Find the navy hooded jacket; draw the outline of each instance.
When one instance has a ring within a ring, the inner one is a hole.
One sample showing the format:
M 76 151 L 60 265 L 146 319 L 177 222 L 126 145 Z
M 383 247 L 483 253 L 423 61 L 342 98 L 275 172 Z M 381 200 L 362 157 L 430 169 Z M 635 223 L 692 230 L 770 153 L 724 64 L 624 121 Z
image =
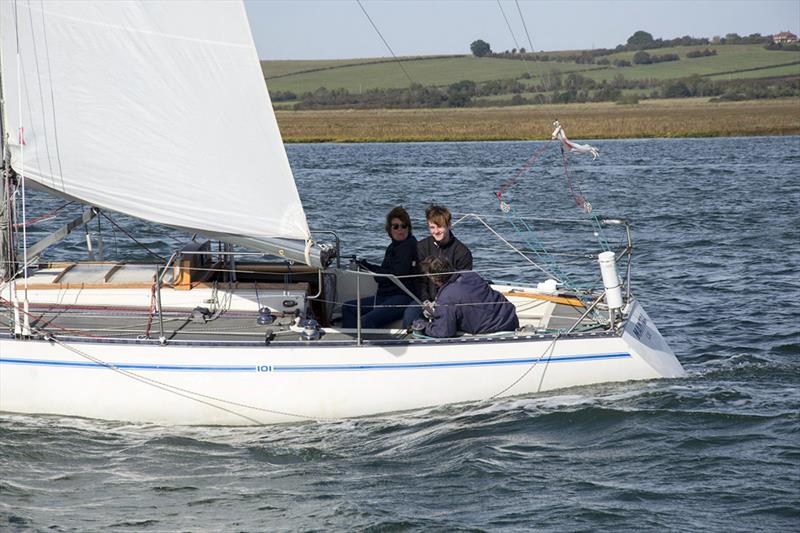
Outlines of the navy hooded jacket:
M 452 337 L 459 331 L 474 334 L 483 334 L 504 331 L 512 331 L 518 328 L 519 324 L 514 305 L 498 292 L 492 289 L 486 281 L 474 272 L 465 272 L 452 276 L 440 289 L 436 297 L 434 315 L 431 321 L 425 328 L 424 333 L 432 337 Z
M 405 240 L 401 241 L 392 240 L 386 250 L 384 258 L 380 266 L 365 261 L 361 262 L 367 269 L 375 273 L 384 274 L 392 274 L 399 277 L 406 276 L 416 273 L 417 265 L 417 240 L 413 235 L 409 235 Z M 384 277 L 377 277 L 376 281 L 378 285 L 377 296 L 383 298 L 399 294 L 406 294 L 392 280 Z M 417 290 L 416 278 L 400 278 L 404 286 L 415 295 Z

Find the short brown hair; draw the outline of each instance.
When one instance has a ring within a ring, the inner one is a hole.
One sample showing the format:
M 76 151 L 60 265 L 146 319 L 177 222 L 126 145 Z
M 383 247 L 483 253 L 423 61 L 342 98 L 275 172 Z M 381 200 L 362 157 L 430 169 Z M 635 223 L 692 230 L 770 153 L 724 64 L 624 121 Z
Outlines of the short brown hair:
M 447 259 L 442 257 L 429 256 L 420 263 L 422 270 L 432 278 L 436 282 L 444 284 L 453 276 L 453 267 Z
M 431 204 L 425 211 L 426 220 L 428 223 L 432 222 L 441 227 L 449 227 L 451 223 L 452 217 L 450 211 L 445 207 L 435 204 Z
M 410 236 L 412 233 L 412 226 L 410 218 L 406 210 L 401 206 L 395 206 L 386 216 L 386 220 L 385 229 L 388 235 L 391 237 L 391 225 L 393 219 L 398 219 L 407 226 L 409 234 Z

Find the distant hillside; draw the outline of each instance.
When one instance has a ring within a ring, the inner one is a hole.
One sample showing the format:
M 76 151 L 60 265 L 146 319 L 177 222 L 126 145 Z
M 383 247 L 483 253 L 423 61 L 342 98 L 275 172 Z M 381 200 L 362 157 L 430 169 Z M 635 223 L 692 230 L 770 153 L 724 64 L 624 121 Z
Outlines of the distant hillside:
M 301 109 L 340 108 L 396 108 L 459 107 L 612 101 L 634 103 L 641 99 L 704 96 L 730 100 L 794 96 L 800 95 L 800 51 L 772 50 L 761 44 L 710 44 L 651 49 L 644 51 L 573 51 L 481 57 L 467 56 L 441 56 L 401 58 L 403 69 L 391 58 L 379 58 L 323 61 L 262 61 L 262 70 L 276 106 Z M 403 70 L 414 81 L 412 85 Z

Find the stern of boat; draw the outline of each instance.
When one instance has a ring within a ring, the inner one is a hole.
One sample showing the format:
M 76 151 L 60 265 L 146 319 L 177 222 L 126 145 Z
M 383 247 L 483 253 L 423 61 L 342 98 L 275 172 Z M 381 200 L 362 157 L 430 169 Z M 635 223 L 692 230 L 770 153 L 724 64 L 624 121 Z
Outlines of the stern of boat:
M 657 328 L 644 309 L 634 297 L 628 302 L 627 317 L 621 331 L 621 337 L 632 353 L 637 355 L 659 375 L 664 378 L 684 377 L 686 373 L 674 353 L 666 342 Z

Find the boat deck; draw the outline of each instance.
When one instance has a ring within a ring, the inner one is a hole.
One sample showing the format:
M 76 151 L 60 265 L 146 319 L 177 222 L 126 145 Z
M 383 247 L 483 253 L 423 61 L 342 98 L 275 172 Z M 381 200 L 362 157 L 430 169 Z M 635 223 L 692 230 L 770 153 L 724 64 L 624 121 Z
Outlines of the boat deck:
M 341 303 L 369 293 L 377 287 L 373 279 L 338 269 L 331 269 L 324 274 L 300 271 L 289 274 L 284 264 L 250 264 L 240 275 L 240 282 L 196 281 L 184 269 L 171 271 L 171 283 L 157 289 L 155 265 L 104 263 L 43 263 L 29 278 L 25 292 L 29 300 L 30 327 L 34 336 L 51 335 L 58 338 L 115 340 L 120 342 L 217 343 L 251 344 L 312 342 L 321 343 L 378 343 L 443 341 L 409 333 L 398 322 L 386 329 L 357 331 L 338 327 Z M 459 335 L 457 339 L 554 335 L 574 328 L 578 334 L 589 332 L 599 333 L 604 325 L 593 317 L 586 317 L 584 303 L 568 293 L 542 292 L 532 288 L 495 285 L 515 306 L 522 330 L 488 335 Z M 23 315 L 20 293 L 14 298 L 8 284 L 0 294 L 7 304 L 0 314 L 0 329 L 19 332 L 20 325 L 15 323 L 15 306 L 18 321 Z M 323 328 L 305 334 L 296 317 L 316 317 Z M 258 318 L 265 309 L 269 311 L 270 324 L 260 324 Z M 16 281 L 16 290 L 22 291 L 25 286 Z M 161 317 L 156 310 L 164 306 Z
M 312 340 L 304 338 L 302 329 L 294 324 L 295 320 L 292 316 L 277 318 L 271 325 L 258 324 L 256 313 L 234 312 L 229 311 L 205 318 L 190 311 L 173 311 L 165 310 L 162 323 L 157 314 L 151 314 L 144 310 L 92 309 L 49 305 L 30 307 L 30 325 L 36 336 L 52 335 L 58 338 L 128 342 L 160 342 L 161 335 L 169 343 L 249 344 L 256 345 L 307 342 L 344 344 L 357 343 L 358 337 L 355 329 L 345 330 L 336 327 L 320 328 L 320 338 Z M 379 330 L 362 330 L 361 341 L 368 343 L 442 342 L 444 339 L 433 339 L 409 333 L 402 328 Z M 461 334 L 455 340 L 499 339 L 521 337 L 550 337 L 557 333 L 528 327 L 520 330 L 486 335 Z M 13 330 L 14 318 L 11 312 L 0 313 L 0 329 Z M 606 334 L 602 329 L 583 328 L 572 335 L 577 336 Z
M 175 341 L 244 342 L 262 344 L 268 340 L 286 339 L 300 340 L 300 331 L 292 328 L 293 317 L 278 318 L 272 325 L 258 325 L 256 313 L 226 312 L 205 318 L 191 311 L 165 311 L 161 321 L 157 315 L 144 310 L 96 309 L 51 306 L 43 307 L 32 306 L 30 310 L 32 328 L 41 333 L 47 333 L 60 337 L 84 337 L 90 339 L 144 340 L 151 339 L 158 340 L 162 335 L 168 342 Z M 13 316 L 8 312 L 0 315 L 0 327 L 13 328 Z M 338 340 L 350 340 L 355 337 L 344 333 L 326 332 L 324 336 Z

